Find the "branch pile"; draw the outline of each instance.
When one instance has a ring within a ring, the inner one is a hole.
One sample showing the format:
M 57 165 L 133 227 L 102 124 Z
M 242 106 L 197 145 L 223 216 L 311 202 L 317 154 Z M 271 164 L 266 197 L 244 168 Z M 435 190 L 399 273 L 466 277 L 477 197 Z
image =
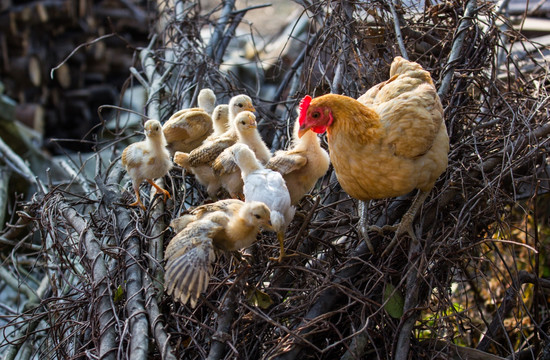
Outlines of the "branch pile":
M 131 186 L 121 167 L 119 139 L 103 141 L 100 148 L 112 151 L 108 164 L 98 158 L 94 179 L 75 174 L 68 186 L 49 186 L 36 193 L 30 201 L 19 203 L 11 224 L 4 234 L 2 285 L 17 287 L 22 302 L 17 308 L 3 307 L 6 359 L 34 355 L 43 358 L 96 358 L 282 359 L 441 358 L 498 359 L 523 356 L 534 358 L 547 347 L 548 304 L 544 293 L 550 286 L 538 271 L 544 262 L 542 206 L 548 203 L 549 180 L 548 61 L 545 47 L 522 36 L 500 9 L 487 2 L 447 2 L 418 9 L 393 1 L 305 1 L 278 38 L 267 40 L 258 37 L 248 19 L 263 7 L 236 8 L 233 0 L 213 8 L 202 8 L 200 2 L 167 1 L 160 4 L 156 35 L 139 54 L 141 63 L 130 72 L 147 90 L 146 115 L 165 121 L 174 111 L 196 104 L 196 96 L 203 87 L 212 87 L 221 102 L 242 91 L 253 97 L 265 142 L 274 150 L 286 147 L 299 100 L 306 94 L 342 93 L 356 98 L 375 84 L 386 79 L 393 58 L 404 53 L 430 71 L 441 96 L 451 143 L 449 165 L 416 218 L 419 245 L 412 248 L 405 238 L 389 257 L 379 257 L 392 235 L 379 235 L 371 239 L 378 253 L 371 254 L 358 231 L 357 202 L 342 191 L 331 168 L 309 196 L 302 201 L 284 239 L 291 257 L 278 264 L 268 259 L 279 252 L 274 234 L 262 233 L 260 241 L 244 253 L 242 262 L 222 256 L 216 264 L 210 286 L 195 309 L 177 303 L 163 294 L 162 260 L 164 244 L 173 234 L 165 224 L 189 207 L 201 204 L 206 198 L 204 189 L 177 167 L 165 181 L 174 198 L 166 204 L 151 196 L 147 212 L 124 207 L 132 198 Z M 369 223 L 381 226 L 394 223 L 405 212 L 411 196 L 370 202 Z M 521 227 L 511 226 L 517 218 Z

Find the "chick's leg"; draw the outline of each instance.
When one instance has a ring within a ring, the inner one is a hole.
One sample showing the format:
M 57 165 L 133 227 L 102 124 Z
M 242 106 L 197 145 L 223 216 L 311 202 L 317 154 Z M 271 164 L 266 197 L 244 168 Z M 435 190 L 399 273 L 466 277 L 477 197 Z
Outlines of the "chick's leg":
M 140 185 L 135 185 L 133 186 L 136 196 L 136 201 L 133 203 L 129 204 L 129 206 L 135 206 L 139 205 L 143 210 L 146 210 L 146 208 L 143 204 L 140 199 L 139 186 Z
M 413 203 L 407 211 L 403 216 L 400 223 L 391 227 L 395 232 L 394 236 L 391 241 L 382 254 L 382 257 L 390 253 L 393 247 L 396 245 L 399 238 L 401 234 L 407 233 L 411 238 L 414 243 L 418 241 L 412 225 L 417 212 L 420 208 L 426 199 L 429 194 L 429 191 L 419 191 L 418 195 L 414 199 Z
M 153 181 L 150 179 L 145 180 L 154 187 L 157 191 L 158 192 L 163 194 L 163 198 L 165 202 L 167 198 L 171 198 L 171 197 L 168 191 L 160 187 Z

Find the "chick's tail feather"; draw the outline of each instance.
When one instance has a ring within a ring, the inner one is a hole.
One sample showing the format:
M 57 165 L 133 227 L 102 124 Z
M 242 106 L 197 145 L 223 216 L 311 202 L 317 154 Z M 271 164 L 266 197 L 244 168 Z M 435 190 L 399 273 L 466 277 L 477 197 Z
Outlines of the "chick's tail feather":
M 176 151 L 176 152 L 174 155 L 173 161 L 177 164 L 183 168 L 188 169 L 189 169 L 190 165 L 189 160 L 189 154 L 187 153 Z

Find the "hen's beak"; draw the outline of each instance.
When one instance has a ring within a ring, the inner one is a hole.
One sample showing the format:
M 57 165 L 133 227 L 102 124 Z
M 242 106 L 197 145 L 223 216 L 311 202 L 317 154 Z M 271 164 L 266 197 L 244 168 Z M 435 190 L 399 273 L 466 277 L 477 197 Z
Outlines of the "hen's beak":
M 306 132 L 310 130 L 310 127 L 306 125 L 300 125 L 300 127 L 298 133 L 298 137 L 301 138 Z

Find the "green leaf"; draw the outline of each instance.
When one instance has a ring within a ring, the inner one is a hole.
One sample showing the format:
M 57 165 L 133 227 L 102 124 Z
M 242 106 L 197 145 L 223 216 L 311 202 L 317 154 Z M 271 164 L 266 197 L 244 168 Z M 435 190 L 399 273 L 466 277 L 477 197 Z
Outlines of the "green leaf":
M 402 295 L 391 283 L 386 283 L 384 290 L 384 297 L 383 299 L 385 304 L 384 308 L 392 318 L 400 318 L 403 314 L 404 303 L 404 299 Z
M 124 291 L 121 285 L 119 285 L 116 290 L 114 294 L 114 302 L 118 302 L 122 300 L 123 299 Z
M 249 303 L 253 306 L 259 307 L 262 309 L 266 309 L 272 305 L 273 301 L 268 294 L 259 290 L 254 288 L 250 288 L 247 292 L 247 296 Z

